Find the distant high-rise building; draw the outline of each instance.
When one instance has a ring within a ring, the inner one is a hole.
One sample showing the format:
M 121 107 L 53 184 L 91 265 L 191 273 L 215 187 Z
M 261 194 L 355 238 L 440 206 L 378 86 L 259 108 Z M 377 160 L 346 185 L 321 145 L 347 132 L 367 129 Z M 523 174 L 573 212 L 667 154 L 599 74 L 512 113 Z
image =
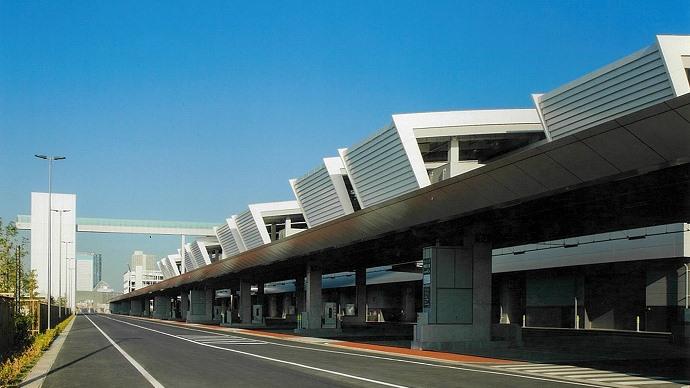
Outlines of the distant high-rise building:
M 148 255 L 143 253 L 143 251 L 134 251 L 131 257 L 131 264 L 129 270 L 123 274 L 123 291 L 127 293 L 143 287 L 157 283 L 163 280 L 163 274 L 158 267 L 156 260 L 158 258 L 154 255 Z
M 69 261 L 75 257 L 76 239 L 76 195 L 68 194 L 52 193 L 51 203 L 49 207 L 49 197 L 48 193 L 31 192 L 31 269 L 35 269 L 37 273 L 37 292 L 41 295 L 46 295 L 48 286 L 48 219 L 50 213 L 51 225 L 50 231 L 51 289 L 51 295 L 55 299 L 61 296 L 67 296 L 73 294 L 69 290 L 69 279 L 71 275 L 68 270 L 73 264 Z
M 94 253 L 93 256 L 93 287 L 97 287 L 96 286 L 102 279 L 102 255 L 99 253 Z
M 158 269 L 156 262 L 157 257 L 154 255 L 148 255 L 143 253 L 143 251 L 134 251 L 131 257 L 131 268 L 133 269 L 140 266 L 145 270 L 150 271 L 157 271 Z
M 93 290 L 93 257 L 89 254 L 78 254 L 76 262 L 76 291 L 89 291 Z

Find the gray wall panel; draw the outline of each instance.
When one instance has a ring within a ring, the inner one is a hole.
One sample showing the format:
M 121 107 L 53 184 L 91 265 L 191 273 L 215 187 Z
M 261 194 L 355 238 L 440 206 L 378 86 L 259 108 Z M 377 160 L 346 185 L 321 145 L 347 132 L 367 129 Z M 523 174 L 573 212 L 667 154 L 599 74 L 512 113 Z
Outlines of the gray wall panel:
M 240 234 L 244 242 L 247 249 L 251 249 L 260 246 L 264 243 L 258 228 L 253 218 L 251 211 L 247 210 L 239 215 L 237 219 L 237 222 Z
M 419 188 L 412 166 L 403 146 L 402 141 L 395 126 L 390 126 L 381 130 L 363 142 L 347 150 L 344 154 L 344 159 L 351 179 L 356 189 L 363 207 L 371 206 L 389 199 Z
M 321 166 L 301 178 L 297 179 L 294 184 L 294 189 L 302 207 L 306 219 L 311 227 L 324 223 L 341 216 L 346 215 L 332 181 L 325 165 Z
M 634 54 L 608 67 L 581 78 L 542 96 L 539 100 L 539 106 L 546 125 L 553 139 L 568 135 L 651 105 L 672 98 L 674 94 L 672 85 L 657 45 Z
M 216 229 L 216 235 L 223 251 L 223 255 L 226 257 L 230 257 L 235 255 L 240 252 L 236 242 L 232 233 L 229 226 L 225 223 Z

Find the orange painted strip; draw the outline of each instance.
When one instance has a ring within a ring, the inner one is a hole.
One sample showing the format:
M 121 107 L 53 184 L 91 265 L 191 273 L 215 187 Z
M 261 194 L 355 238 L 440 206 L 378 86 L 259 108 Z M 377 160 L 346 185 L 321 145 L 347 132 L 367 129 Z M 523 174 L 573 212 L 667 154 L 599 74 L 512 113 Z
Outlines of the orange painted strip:
M 341 341 L 331 343 L 331 345 L 368 350 L 372 350 L 380 352 L 406 355 L 422 357 L 433 359 L 452 361 L 465 362 L 490 363 L 510 364 L 515 363 L 515 361 L 477 356 L 467 355 L 452 353 L 409 349 L 397 347 L 386 346 L 352 342 Z
M 277 333 L 265 331 L 260 331 L 245 329 L 241 329 L 240 332 L 251 335 L 262 336 L 280 338 L 288 339 L 291 338 L 299 338 L 299 336 L 281 333 Z

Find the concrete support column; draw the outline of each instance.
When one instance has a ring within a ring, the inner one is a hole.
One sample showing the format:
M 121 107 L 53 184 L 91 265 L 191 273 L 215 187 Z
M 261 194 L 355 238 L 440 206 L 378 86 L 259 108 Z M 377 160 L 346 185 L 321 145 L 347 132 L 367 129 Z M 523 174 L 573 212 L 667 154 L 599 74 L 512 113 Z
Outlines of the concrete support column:
M 130 303 L 130 313 L 128 313 L 132 316 L 141 316 L 143 311 L 142 306 L 142 300 L 140 299 L 132 299 Z
M 252 319 L 251 290 L 251 283 L 245 280 L 241 280 L 240 285 L 239 312 L 241 323 L 246 324 L 251 324 Z
M 154 305 L 153 318 L 160 319 L 167 319 L 170 315 L 170 298 L 166 296 L 154 296 Z
M 188 313 L 190 309 L 189 292 L 188 290 L 184 290 L 181 292 L 180 299 L 180 309 L 181 319 L 186 321 L 187 319 Z
M 265 302 L 264 283 L 262 282 L 258 282 L 257 285 L 256 304 L 258 304 L 262 306 L 262 317 L 266 317 L 267 315 L 267 307 Z
M 451 137 L 449 144 L 448 155 L 449 169 L 450 177 L 455 177 L 453 176 L 459 175 L 459 154 L 460 150 L 458 137 Z
M 491 316 L 492 248 L 488 237 L 479 226 L 464 232 L 462 247 L 428 247 L 423 250 L 424 270 L 424 315 L 420 317 L 414 332 L 413 348 L 459 351 L 468 351 L 485 348 L 491 342 Z
M 366 313 L 367 315 L 366 306 L 367 302 L 366 283 L 366 268 L 357 268 L 355 271 L 356 304 L 356 322 L 364 324 L 366 321 Z
M 186 321 L 192 323 L 212 323 L 212 298 L 213 300 L 212 290 L 208 289 L 192 289 L 190 292 L 190 309 L 187 315 Z
M 290 308 L 292 305 L 292 297 L 290 293 L 286 293 L 282 295 L 282 316 L 285 317 L 289 314 L 290 314 Z
M 206 314 L 209 319 L 213 321 L 218 317 L 214 317 L 213 306 L 215 294 L 215 290 L 211 288 L 206 288 L 205 291 L 205 308 Z
M 402 288 L 402 298 L 403 315 L 402 320 L 405 322 L 415 322 L 416 320 L 415 292 L 413 285 L 408 285 Z
M 474 333 L 472 339 L 476 341 L 488 342 L 491 338 L 491 320 L 492 300 L 491 295 L 492 285 L 492 247 L 487 237 L 482 234 L 481 231 L 474 231 L 465 236 L 464 241 L 465 246 L 472 246 L 473 280 L 473 331 Z
M 321 329 L 322 307 L 322 269 L 318 266 L 312 263 L 307 265 L 306 287 L 306 310 L 308 313 L 307 328 L 312 329 Z
M 295 295 L 296 311 L 296 315 L 306 311 L 305 283 L 304 275 L 300 274 L 295 280 Z
M 278 316 L 277 301 L 277 294 L 273 294 L 268 296 L 268 317 L 274 318 Z

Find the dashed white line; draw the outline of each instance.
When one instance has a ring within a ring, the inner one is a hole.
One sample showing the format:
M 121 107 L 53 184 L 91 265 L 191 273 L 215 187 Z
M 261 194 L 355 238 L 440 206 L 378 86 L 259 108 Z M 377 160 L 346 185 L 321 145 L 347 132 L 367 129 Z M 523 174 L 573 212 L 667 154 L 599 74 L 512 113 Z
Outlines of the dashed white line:
M 121 353 L 127 361 L 135 367 L 140 373 L 153 387 L 160 388 L 164 388 L 164 386 L 159 382 L 149 373 L 135 360 L 128 354 L 117 344 L 98 326 L 91 320 L 88 316 L 84 315 L 87 320 L 92 323 L 95 328 L 111 343 L 111 345 Z

